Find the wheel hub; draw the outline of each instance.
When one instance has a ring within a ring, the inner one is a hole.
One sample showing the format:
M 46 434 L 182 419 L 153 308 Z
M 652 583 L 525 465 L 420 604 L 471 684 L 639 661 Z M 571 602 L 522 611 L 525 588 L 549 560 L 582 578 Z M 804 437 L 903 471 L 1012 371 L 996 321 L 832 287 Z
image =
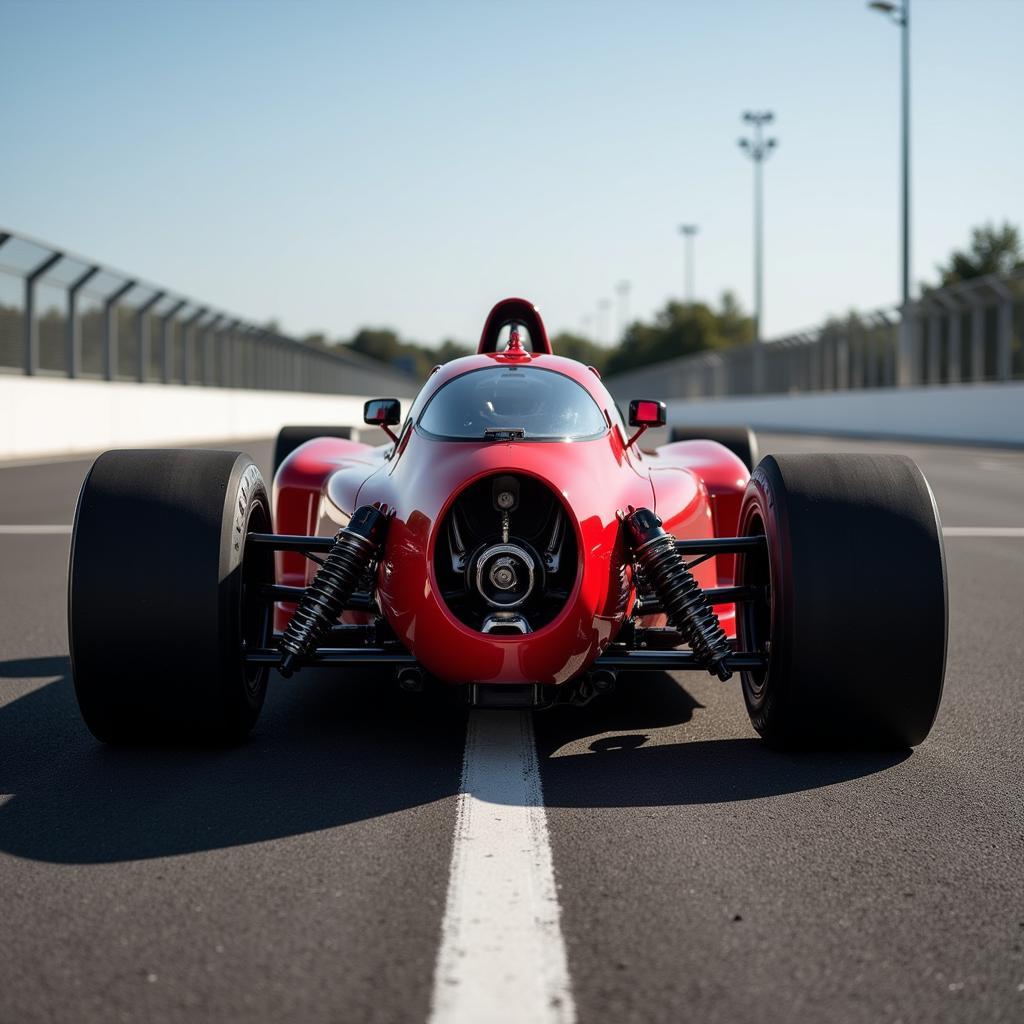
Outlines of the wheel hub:
M 521 605 L 532 593 L 536 579 L 536 563 L 532 554 L 519 544 L 510 542 L 490 545 L 478 554 L 474 573 L 476 589 L 490 606 L 502 608 L 512 608 Z

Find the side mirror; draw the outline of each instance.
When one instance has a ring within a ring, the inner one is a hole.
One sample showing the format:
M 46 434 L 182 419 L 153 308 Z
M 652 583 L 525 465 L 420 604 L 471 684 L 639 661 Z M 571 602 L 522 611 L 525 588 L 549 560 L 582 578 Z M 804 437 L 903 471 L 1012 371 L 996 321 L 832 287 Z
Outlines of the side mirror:
M 400 423 L 401 417 L 401 404 L 398 399 L 388 398 L 381 398 L 368 400 L 364 405 L 364 422 L 369 425 L 380 427 L 397 444 L 397 438 L 390 428 Z
M 628 422 L 630 426 L 646 429 L 652 427 L 660 427 L 665 425 L 667 417 L 665 403 L 661 401 L 638 399 L 630 401 Z
M 369 425 L 382 426 L 393 426 L 400 423 L 401 407 L 399 399 L 371 399 L 364 404 L 364 422 Z
M 628 417 L 629 426 L 638 428 L 625 444 L 627 449 L 631 447 L 649 427 L 662 427 L 666 422 L 667 417 L 665 402 L 654 400 L 635 399 L 630 402 Z

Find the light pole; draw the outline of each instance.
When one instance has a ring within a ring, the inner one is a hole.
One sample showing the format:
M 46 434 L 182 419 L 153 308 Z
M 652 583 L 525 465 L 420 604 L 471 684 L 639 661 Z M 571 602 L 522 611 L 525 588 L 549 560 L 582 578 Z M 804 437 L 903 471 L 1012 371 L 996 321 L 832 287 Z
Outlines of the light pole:
M 698 231 L 698 226 L 693 224 L 684 224 L 679 226 L 679 232 L 684 238 L 684 279 L 685 283 L 684 300 L 687 305 L 692 305 L 694 298 L 694 237 Z
M 763 318 L 763 191 L 762 164 L 777 144 L 776 138 L 763 138 L 763 126 L 774 121 L 774 114 L 769 111 L 756 112 L 746 111 L 742 116 L 742 120 L 752 126 L 752 138 L 741 138 L 738 143 L 740 147 L 754 162 L 754 233 L 755 237 L 754 274 L 755 309 L 754 314 L 755 342 L 760 343 Z
M 611 307 L 611 300 L 604 298 L 597 301 L 597 344 L 602 345 L 606 344 L 608 324 L 608 313 Z
M 619 299 L 618 312 L 618 337 L 620 342 L 624 339 L 629 323 L 629 299 L 631 287 L 631 282 L 624 280 L 618 283 L 616 290 Z
M 900 383 L 910 383 L 910 319 L 909 315 L 910 293 L 910 154 L 909 137 L 910 133 L 909 0 L 893 3 L 886 0 L 872 0 L 867 7 L 887 15 L 901 30 L 901 255 L 901 340 Z

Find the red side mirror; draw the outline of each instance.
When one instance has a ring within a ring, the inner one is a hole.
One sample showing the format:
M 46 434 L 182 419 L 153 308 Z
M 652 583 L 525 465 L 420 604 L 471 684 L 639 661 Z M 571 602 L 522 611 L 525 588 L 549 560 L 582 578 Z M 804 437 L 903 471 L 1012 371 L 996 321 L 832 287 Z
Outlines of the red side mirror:
M 380 427 L 388 436 L 391 440 L 397 444 L 397 437 L 390 428 L 400 422 L 401 412 L 400 401 L 397 399 L 386 398 L 369 400 L 364 405 L 364 422 L 371 425 Z
M 666 422 L 667 416 L 665 402 L 654 400 L 635 399 L 630 402 L 629 409 L 629 426 L 646 428 L 663 426 Z
M 400 421 L 400 401 L 396 399 L 371 399 L 364 404 L 364 423 L 381 427 L 397 425 Z

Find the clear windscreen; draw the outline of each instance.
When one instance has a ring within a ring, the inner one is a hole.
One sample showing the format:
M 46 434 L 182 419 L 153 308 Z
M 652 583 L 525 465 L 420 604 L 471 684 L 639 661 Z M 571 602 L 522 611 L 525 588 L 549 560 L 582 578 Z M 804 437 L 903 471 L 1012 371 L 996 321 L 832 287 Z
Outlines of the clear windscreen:
M 419 429 L 432 436 L 447 439 L 485 439 L 489 437 L 515 436 L 535 440 L 581 440 L 601 436 L 608 426 L 598 405 L 582 386 L 560 373 L 529 367 L 510 366 L 488 368 L 467 373 L 443 385 L 429 402 L 419 419 Z

